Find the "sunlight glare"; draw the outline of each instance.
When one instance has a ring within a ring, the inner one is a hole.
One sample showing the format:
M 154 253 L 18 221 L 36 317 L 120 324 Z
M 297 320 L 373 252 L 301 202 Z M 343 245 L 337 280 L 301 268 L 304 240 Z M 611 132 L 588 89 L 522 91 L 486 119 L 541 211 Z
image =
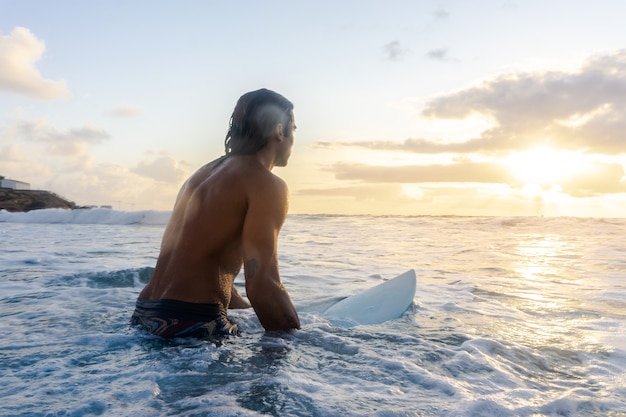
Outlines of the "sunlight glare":
M 418 184 L 403 184 L 402 187 L 402 194 L 411 199 L 418 200 L 424 199 L 425 193 L 422 187 Z
M 547 185 L 552 185 L 568 179 L 577 174 L 584 168 L 581 154 L 577 152 L 558 150 L 548 147 L 538 147 L 530 150 L 513 153 L 506 159 L 505 163 L 514 176 L 526 184 Z

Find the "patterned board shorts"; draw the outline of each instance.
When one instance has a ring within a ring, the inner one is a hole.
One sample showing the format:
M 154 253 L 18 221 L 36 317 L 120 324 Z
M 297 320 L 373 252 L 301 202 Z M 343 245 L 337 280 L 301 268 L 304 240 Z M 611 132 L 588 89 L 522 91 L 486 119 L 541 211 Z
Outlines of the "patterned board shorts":
M 131 324 L 140 326 L 154 334 L 166 338 L 191 337 L 210 340 L 219 339 L 232 335 L 240 335 L 237 325 L 229 321 L 225 310 L 221 305 L 192 303 L 175 300 L 153 300 L 137 299 L 135 310 L 131 318 Z

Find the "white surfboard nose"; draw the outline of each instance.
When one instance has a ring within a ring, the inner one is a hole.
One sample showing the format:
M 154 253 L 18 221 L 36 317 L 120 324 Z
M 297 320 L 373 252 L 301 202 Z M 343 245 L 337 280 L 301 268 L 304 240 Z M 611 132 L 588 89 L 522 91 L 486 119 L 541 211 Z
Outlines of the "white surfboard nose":
M 416 275 L 414 270 L 410 269 L 402 274 L 373 287 L 344 299 L 329 307 L 322 315 L 326 318 L 344 323 L 367 324 L 379 324 L 389 320 L 401 317 L 412 303 L 416 292 Z

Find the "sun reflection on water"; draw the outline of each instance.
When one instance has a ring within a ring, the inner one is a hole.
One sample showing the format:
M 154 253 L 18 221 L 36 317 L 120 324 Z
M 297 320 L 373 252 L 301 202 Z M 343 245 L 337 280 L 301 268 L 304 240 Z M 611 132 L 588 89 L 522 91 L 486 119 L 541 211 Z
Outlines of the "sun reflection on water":
M 575 351 L 592 349 L 595 344 L 593 337 L 584 331 L 585 323 L 591 317 L 584 317 L 579 299 L 572 294 L 573 282 L 579 278 L 574 265 L 579 256 L 570 242 L 560 235 L 538 233 L 520 236 L 517 246 L 511 248 L 512 262 L 509 269 L 512 273 L 507 284 L 506 295 L 502 298 L 506 304 L 518 311 L 521 316 L 514 327 L 509 323 L 505 326 L 495 326 L 502 337 L 515 343 L 535 348 L 557 352 Z
M 555 235 L 532 235 L 518 245 L 515 252 L 519 260 L 514 270 L 520 277 L 531 280 L 537 280 L 546 277 L 558 277 L 563 275 L 563 267 L 559 264 L 561 256 L 565 251 L 565 242 Z
M 564 251 L 565 244 L 558 236 L 550 235 L 532 235 L 521 241 L 515 249 L 516 261 L 513 270 L 516 276 L 520 278 L 518 283 L 516 296 L 520 298 L 521 303 L 518 307 L 529 313 L 538 313 L 544 311 L 552 311 L 564 308 L 563 304 L 566 299 L 560 294 L 555 292 L 555 282 L 561 281 L 566 275 L 562 261 L 561 255 Z

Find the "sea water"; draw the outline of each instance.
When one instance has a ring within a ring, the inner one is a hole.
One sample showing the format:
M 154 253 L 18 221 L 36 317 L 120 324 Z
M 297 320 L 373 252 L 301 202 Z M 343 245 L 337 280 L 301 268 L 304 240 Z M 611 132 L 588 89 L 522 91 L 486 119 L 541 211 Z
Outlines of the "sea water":
M 265 333 L 251 310 L 232 312 L 244 335 L 218 344 L 193 339 L 165 341 L 127 325 L 138 294 L 150 277 L 169 212 L 126 212 L 98 209 L 69 211 L 48 210 L 0 214 L 0 415 L 8 416 L 412 416 L 626 416 L 626 219 L 454 217 L 289 216 L 279 238 L 279 258 L 282 278 L 300 314 L 303 329 L 289 333 Z M 322 318 L 321 311 L 334 302 L 411 269 L 416 269 L 419 283 L 413 306 L 400 318 L 380 325 L 341 327 Z M 235 284 L 245 294 L 241 275 Z

